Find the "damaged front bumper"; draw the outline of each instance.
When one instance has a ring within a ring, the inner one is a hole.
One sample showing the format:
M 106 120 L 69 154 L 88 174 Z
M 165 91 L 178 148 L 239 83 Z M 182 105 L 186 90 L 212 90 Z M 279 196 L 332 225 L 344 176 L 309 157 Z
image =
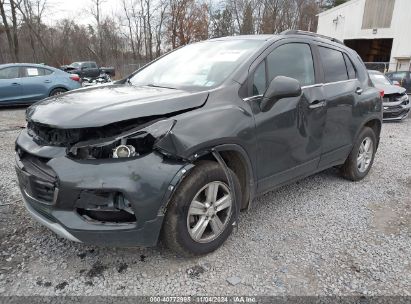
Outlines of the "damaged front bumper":
M 383 105 L 383 120 L 387 121 L 391 121 L 396 120 L 396 121 L 405 119 L 409 115 L 411 108 L 411 103 L 408 96 L 403 100 L 391 102 L 384 102 Z
M 78 160 L 67 157 L 64 148 L 40 146 L 34 143 L 24 129 L 16 143 L 16 169 L 20 187 L 26 207 L 32 217 L 56 233 L 70 240 L 99 245 L 120 246 L 153 246 L 157 243 L 161 228 L 167 203 L 174 190 L 184 175 L 193 165 L 180 160 L 170 160 L 155 151 L 140 157 L 125 159 Z

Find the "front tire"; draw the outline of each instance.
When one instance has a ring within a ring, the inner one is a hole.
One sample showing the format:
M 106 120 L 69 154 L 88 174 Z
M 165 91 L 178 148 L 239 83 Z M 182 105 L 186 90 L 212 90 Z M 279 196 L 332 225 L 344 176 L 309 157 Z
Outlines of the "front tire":
M 184 256 L 192 256 L 208 254 L 221 246 L 232 232 L 233 226 L 235 219 L 235 210 L 239 207 L 234 205 L 231 194 L 234 190 L 237 201 L 241 201 L 241 195 L 240 184 L 236 175 L 230 170 L 235 190 L 230 189 L 225 172 L 217 162 L 209 161 L 203 161 L 196 166 L 182 182 L 172 197 L 164 222 L 162 233 L 162 238 L 166 246 L 178 254 Z
M 375 133 L 372 129 L 368 127 L 364 127 L 360 133 L 356 141 L 350 154 L 341 169 L 343 177 L 349 180 L 354 181 L 358 181 L 364 178 L 369 172 L 373 164 L 375 155 L 377 148 L 377 138 Z

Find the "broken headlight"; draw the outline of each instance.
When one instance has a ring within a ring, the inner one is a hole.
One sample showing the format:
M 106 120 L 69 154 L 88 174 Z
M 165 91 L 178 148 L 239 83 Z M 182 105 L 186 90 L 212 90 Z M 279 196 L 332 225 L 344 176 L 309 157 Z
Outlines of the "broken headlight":
M 127 158 L 140 156 L 151 152 L 155 143 L 169 133 L 175 124 L 176 120 L 169 120 L 168 119 L 158 121 L 148 126 L 141 128 L 135 128 L 115 137 L 103 139 L 103 140 L 83 142 L 77 144 L 70 148 L 69 155 L 81 159 L 93 159 L 116 158 Z

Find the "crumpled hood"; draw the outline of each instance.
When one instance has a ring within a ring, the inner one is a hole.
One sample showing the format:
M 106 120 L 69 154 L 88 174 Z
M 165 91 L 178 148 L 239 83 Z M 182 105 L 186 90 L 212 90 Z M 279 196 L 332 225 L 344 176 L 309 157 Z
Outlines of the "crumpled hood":
M 190 109 L 200 107 L 206 102 L 208 96 L 208 92 L 191 92 L 175 89 L 152 87 L 147 86 L 137 87 L 126 84 L 112 85 L 100 86 L 77 90 L 59 96 L 48 98 L 33 105 L 27 109 L 27 120 L 47 125 L 58 128 L 75 128 L 98 127 L 121 121 L 137 118 L 155 115 L 163 115 Z
M 405 88 L 394 85 L 381 85 L 379 84 L 374 86 L 379 90 L 383 90 L 385 95 L 396 94 L 403 94 L 407 91 L 406 90 Z

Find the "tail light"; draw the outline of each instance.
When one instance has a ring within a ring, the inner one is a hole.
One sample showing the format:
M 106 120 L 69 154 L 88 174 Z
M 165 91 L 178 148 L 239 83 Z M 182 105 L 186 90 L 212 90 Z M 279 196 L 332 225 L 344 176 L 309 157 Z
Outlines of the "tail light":
M 385 94 L 384 90 L 380 90 L 380 97 L 383 98 Z
M 80 76 L 76 74 L 70 74 L 70 79 L 75 81 L 80 82 L 81 80 Z

